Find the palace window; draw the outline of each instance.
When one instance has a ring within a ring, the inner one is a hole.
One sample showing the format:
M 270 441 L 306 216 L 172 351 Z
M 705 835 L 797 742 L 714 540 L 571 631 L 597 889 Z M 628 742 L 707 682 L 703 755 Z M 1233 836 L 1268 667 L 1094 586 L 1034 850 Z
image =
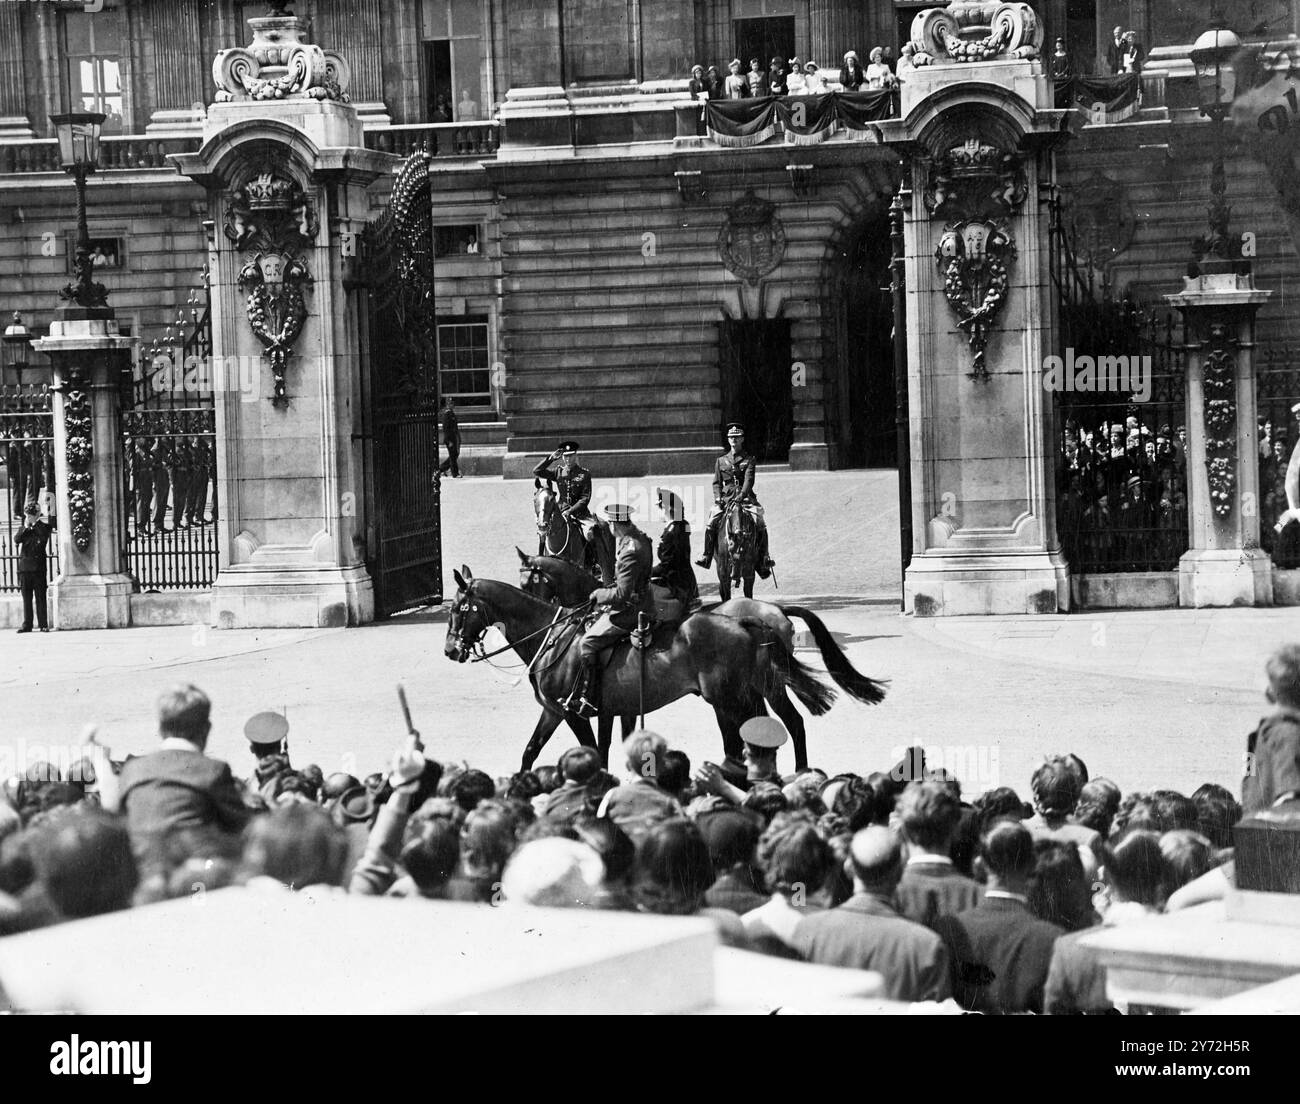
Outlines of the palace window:
M 439 391 L 442 396 L 451 396 L 461 408 L 491 408 L 493 404 L 492 377 L 489 352 L 489 325 L 486 316 L 461 316 L 452 321 L 440 322 L 437 327 L 437 354 L 439 370 Z
M 434 258 L 459 258 L 475 256 L 481 256 L 482 227 L 478 224 L 436 225 L 434 229 Z
M 63 24 L 67 82 L 70 99 L 68 106 L 76 109 L 101 112 L 106 116 L 102 129 L 103 134 L 120 134 L 123 130 L 123 95 L 121 74 L 122 28 L 122 14 L 120 9 L 105 6 L 101 11 L 64 12 Z
M 465 122 L 488 119 L 492 106 L 483 96 L 482 73 L 483 52 L 481 35 L 482 11 L 476 0 L 424 0 L 421 11 L 425 101 L 425 119 L 429 122 Z

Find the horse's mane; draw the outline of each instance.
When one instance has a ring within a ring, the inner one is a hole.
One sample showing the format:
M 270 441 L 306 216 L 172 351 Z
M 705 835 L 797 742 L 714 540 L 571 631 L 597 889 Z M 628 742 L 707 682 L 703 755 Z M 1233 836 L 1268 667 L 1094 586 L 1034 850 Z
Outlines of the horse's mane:
M 492 590 L 507 591 L 511 597 L 536 607 L 540 611 L 554 612 L 555 607 L 549 603 L 535 597 L 518 587 L 503 581 L 479 578 L 474 578 L 470 585 L 486 601 L 492 601 Z
M 547 572 L 556 570 L 572 572 L 576 574 L 585 575 L 594 577 L 592 572 L 580 565 L 556 556 L 538 555 L 530 557 L 530 560 L 537 570 Z

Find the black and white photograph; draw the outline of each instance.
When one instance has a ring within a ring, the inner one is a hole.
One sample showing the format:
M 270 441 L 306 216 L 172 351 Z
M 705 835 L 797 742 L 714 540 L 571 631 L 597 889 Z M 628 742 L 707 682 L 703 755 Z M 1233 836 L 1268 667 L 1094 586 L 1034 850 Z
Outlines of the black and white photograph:
M 1083 1082 L 1241 1081 L 1289 1070 L 1276 1016 L 1300 1013 L 1300 0 L 0 0 L 0 1035 L 19 1085 L 94 1074 L 137 1085 L 183 1083 L 193 1016 L 214 1048 L 246 1048 L 252 1018 L 319 1017 L 318 1046 L 421 1047 L 424 1021 L 373 1027 L 355 1017 L 449 1015 L 868 1016 L 887 1046 L 974 1046 L 998 1052 L 1081 1043 L 1058 1025 L 1089 1017 Z M 1013 1017 L 1054 1021 L 1037 1036 Z

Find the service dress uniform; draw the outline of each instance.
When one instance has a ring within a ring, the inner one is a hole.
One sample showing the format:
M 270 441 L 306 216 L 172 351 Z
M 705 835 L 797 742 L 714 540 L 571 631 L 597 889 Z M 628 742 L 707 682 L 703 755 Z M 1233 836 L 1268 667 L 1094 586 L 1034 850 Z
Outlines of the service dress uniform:
M 613 569 L 610 538 L 606 526 L 589 510 L 592 491 L 591 473 L 577 461 L 578 443 L 570 440 L 562 443 L 556 452 L 541 461 L 534 469 L 534 475 L 554 484 L 562 511 L 577 524 L 585 542 L 594 546 L 603 581 L 609 583 Z M 564 457 L 567 462 L 557 466 Z M 538 552 L 545 553 L 544 546 Z
M 706 528 L 704 553 L 698 564 L 707 570 L 715 553 L 719 526 L 724 513 L 724 505 L 737 501 L 755 522 L 759 545 L 756 566 L 757 573 L 763 578 L 767 578 L 774 563 L 769 556 L 768 536 L 763 509 L 753 491 L 757 465 L 756 458 L 743 451 L 743 427 L 734 423 L 728 427 L 728 440 L 733 450 L 716 459 L 713 483 L 714 503 Z
M 624 505 L 612 505 L 605 508 L 606 519 L 622 526 L 617 536 L 613 585 L 596 589 L 591 597 L 598 614 L 584 633 L 580 648 L 583 667 L 579 685 L 564 704 L 566 708 L 590 717 L 598 712 L 599 689 L 598 680 L 602 652 L 631 634 L 637 627 L 639 614 L 653 615 L 654 605 L 650 587 L 652 554 L 650 539 L 630 522 L 630 508 Z

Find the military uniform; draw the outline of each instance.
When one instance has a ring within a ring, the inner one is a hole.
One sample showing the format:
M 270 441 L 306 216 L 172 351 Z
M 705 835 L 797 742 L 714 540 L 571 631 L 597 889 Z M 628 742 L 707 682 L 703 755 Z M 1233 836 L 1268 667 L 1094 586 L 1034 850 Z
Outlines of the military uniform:
M 553 455 L 542 460 L 534 469 L 534 476 L 554 483 L 561 508 L 578 525 L 585 543 L 594 546 L 603 581 L 609 583 L 613 571 L 611 545 L 608 529 L 589 509 L 592 492 L 591 473 L 574 460 L 565 471 L 554 467 L 557 458 Z M 567 441 L 561 444 L 559 451 L 563 454 L 577 454 L 577 442 Z M 545 553 L 544 546 L 538 552 Z
M 615 645 L 637 628 L 639 614 L 653 615 L 654 607 L 650 586 L 652 555 L 650 539 L 630 523 L 630 510 L 627 506 L 613 505 L 606 508 L 606 519 L 628 525 L 628 531 L 617 538 L 613 585 L 596 589 L 590 597 L 599 614 L 585 631 L 580 647 L 583 669 L 574 691 L 564 703 L 565 708 L 589 717 L 598 712 L 600 655 L 602 651 Z
M 724 511 L 724 503 L 738 502 L 755 522 L 759 545 L 756 569 L 761 578 L 769 577 L 772 564 L 769 554 L 768 539 L 763 509 L 759 503 L 753 490 L 757 464 L 756 458 L 744 452 L 742 446 L 737 446 L 736 451 L 726 453 L 716 460 L 713 487 L 715 503 L 706 528 L 704 554 L 697 564 L 708 569 L 715 553 L 718 530 Z M 743 439 L 743 428 L 733 423 L 728 429 L 729 442 Z
M 698 600 L 698 587 L 690 557 L 690 528 L 684 517 L 684 508 L 677 494 L 663 488 L 657 488 L 659 507 L 672 517 L 662 532 L 656 550 L 656 559 L 651 575 L 653 581 L 668 588 L 676 596 L 689 605 Z

